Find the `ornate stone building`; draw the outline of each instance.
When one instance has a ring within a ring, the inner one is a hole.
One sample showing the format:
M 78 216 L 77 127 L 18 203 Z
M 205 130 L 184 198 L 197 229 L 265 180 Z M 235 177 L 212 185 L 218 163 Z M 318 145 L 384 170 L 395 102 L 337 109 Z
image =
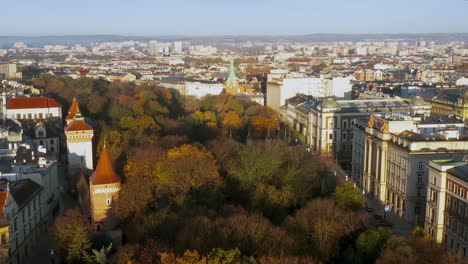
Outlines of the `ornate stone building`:
M 426 192 L 429 179 L 427 168 L 429 161 L 437 159 L 463 159 L 465 153 L 468 146 L 468 136 L 461 134 L 459 129 L 450 127 L 452 120 L 441 120 L 441 122 L 432 124 L 433 130 L 427 130 L 427 126 L 430 122 L 412 117 L 401 115 L 389 115 L 384 117 L 374 116 L 368 118 L 355 120 L 353 127 L 354 136 L 353 141 L 352 170 L 352 176 L 357 184 L 371 195 L 376 197 L 389 206 L 397 214 L 412 224 L 420 224 L 424 223 L 426 201 Z M 442 122 L 449 124 L 443 129 L 439 128 Z M 420 124 L 425 124 L 424 130 L 419 127 Z
M 351 160 L 353 137 L 352 123 L 354 119 L 361 118 L 366 118 L 374 114 L 381 115 L 392 113 L 405 113 L 426 114 L 430 113 L 430 105 L 417 96 L 408 102 L 400 98 L 387 98 L 356 100 L 336 100 L 331 97 L 319 99 L 303 95 L 297 95 L 287 100 L 286 104 L 283 108 L 283 117 L 299 135 L 304 143 L 311 146 L 312 150 L 324 154 L 333 155 L 344 164 L 349 164 Z

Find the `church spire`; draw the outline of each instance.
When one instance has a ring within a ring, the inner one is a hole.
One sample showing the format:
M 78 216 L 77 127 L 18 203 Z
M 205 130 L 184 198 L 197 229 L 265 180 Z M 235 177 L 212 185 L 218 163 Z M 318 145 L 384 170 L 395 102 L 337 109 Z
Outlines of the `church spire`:
M 114 170 L 110 156 L 106 146 L 104 145 L 102 149 L 100 157 L 98 163 L 94 172 L 90 177 L 90 181 L 93 185 L 108 184 L 120 182 L 120 178 Z
M 237 85 L 237 80 L 234 65 L 234 60 L 231 59 L 230 62 L 230 67 L 229 76 L 227 80 L 226 85 L 231 86 Z

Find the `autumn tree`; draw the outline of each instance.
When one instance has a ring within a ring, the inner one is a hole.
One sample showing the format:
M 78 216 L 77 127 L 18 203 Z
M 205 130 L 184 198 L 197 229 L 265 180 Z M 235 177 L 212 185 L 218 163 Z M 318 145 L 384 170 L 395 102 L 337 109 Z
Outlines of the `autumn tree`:
M 157 174 L 155 180 L 158 192 L 165 193 L 172 199 L 178 203 L 181 203 L 187 194 L 191 191 L 205 185 L 215 187 L 221 185 L 221 180 L 218 173 L 215 161 L 211 153 L 203 149 L 201 150 L 194 146 L 190 145 L 183 145 L 169 150 L 166 157 L 158 163 Z
M 223 127 L 224 127 L 230 131 L 235 131 L 242 127 L 242 122 L 239 116 L 236 112 L 232 111 L 229 111 L 224 117 L 223 121 L 222 122 Z
M 329 261 L 335 257 L 340 248 L 340 245 L 345 238 L 362 226 L 362 217 L 350 210 L 337 207 L 333 200 L 320 198 L 317 198 L 312 200 L 303 208 L 296 212 L 295 218 L 291 218 L 289 224 L 293 229 L 307 250 L 318 250 L 318 253 L 323 260 Z
M 52 228 L 52 233 L 58 247 L 59 252 L 64 256 L 68 263 L 79 263 L 87 257 L 92 244 L 90 240 L 84 217 L 78 209 L 70 209 L 65 212 L 65 215 L 57 217 Z

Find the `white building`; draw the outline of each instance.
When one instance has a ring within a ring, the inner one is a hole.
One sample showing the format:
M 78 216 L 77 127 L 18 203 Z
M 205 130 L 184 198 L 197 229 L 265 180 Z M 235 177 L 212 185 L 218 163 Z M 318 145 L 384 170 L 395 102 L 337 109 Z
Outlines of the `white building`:
M 431 160 L 452 159 L 462 159 L 468 145 L 468 137 L 460 134 L 458 130 L 448 129 L 440 131 L 435 135 L 427 135 L 418 133 L 418 121 L 408 116 L 391 114 L 383 117 L 374 115 L 366 119 L 355 119 L 353 127 L 353 136 L 352 175 L 356 183 L 371 195 L 376 197 L 391 208 L 395 213 L 411 224 L 419 225 L 425 222 L 427 184 L 432 180 L 428 174 L 427 165 Z
M 54 117 L 61 118 L 62 116 L 61 105 L 54 99 L 46 97 L 18 97 L 8 99 L 6 110 L 8 119 L 9 118 L 21 120 L 22 119 L 45 119 Z
M 429 162 L 429 180 L 427 190 L 425 228 L 425 232 L 433 237 L 436 242 L 441 243 L 449 250 L 459 256 L 466 258 L 468 255 L 468 229 L 466 221 L 468 217 L 468 163 L 464 162 L 458 162 L 450 159 L 448 160 L 433 160 Z
M 202 97 L 206 95 L 218 95 L 222 92 L 224 88 L 224 84 L 220 83 L 215 83 L 193 82 L 186 82 L 184 91 L 181 91 L 181 94 L 186 95 L 194 96 L 199 98 Z
M 456 86 L 461 86 L 468 85 L 468 78 L 463 77 L 456 80 Z
M 322 75 L 318 78 L 288 78 L 284 79 L 282 85 L 269 85 L 267 89 L 267 105 L 273 108 L 276 108 L 284 105 L 286 100 L 298 94 L 302 94 L 318 98 L 334 96 L 340 99 L 351 99 L 351 92 L 352 88 L 351 81 L 351 77 L 342 77 L 326 78 Z
M 4 173 L 0 175 L 0 204 L 2 208 L 3 217 L 7 220 L 7 224 L 10 230 L 7 242 L 2 236 L 2 241 L 7 243 L 9 252 L 7 260 L 3 263 L 19 264 L 24 263 L 31 254 L 35 247 L 40 246 L 39 242 L 41 237 L 46 233 L 59 209 L 59 190 L 58 165 L 56 161 L 50 161 L 45 159 L 38 153 L 21 145 L 14 160 L 12 173 Z
M 67 139 L 68 164 L 70 168 L 74 168 L 93 169 L 93 157 L 92 140 L 94 133 L 93 128 L 86 123 L 84 119 L 79 112 L 74 116 L 74 120 L 64 128 Z
M 174 44 L 174 51 L 177 53 L 182 53 L 183 49 L 183 42 L 181 41 L 175 41 Z
M 0 64 L 0 78 L 1 80 L 2 76 L 7 79 L 14 79 L 23 77 L 21 72 L 17 72 L 17 65 L 15 64 Z

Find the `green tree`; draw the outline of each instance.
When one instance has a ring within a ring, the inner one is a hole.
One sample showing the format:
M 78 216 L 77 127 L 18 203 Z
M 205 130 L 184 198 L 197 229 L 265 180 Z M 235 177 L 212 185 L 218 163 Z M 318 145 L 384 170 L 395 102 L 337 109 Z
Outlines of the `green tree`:
M 364 263 L 374 263 L 377 258 L 380 254 L 381 249 L 383 248 L 387 240 L 391 237 L 392 233 L 390 229 L 381 227 L 376 230 L 367 230 L 360 234 L 356 242 L 356 248 L 358 253 L 361 257 Z
M 336 200 L 337 205 L 343 208 L 347 208 L 351 209 L 356 210 L 363 208 L 365 204 L 365 200 L 363 195 L 361 193 L 360 189 L 356 187 L 354 187 L 353 183 L 349 182 L 345 182 L 343 186 L 340 186 L 336 187 L 335 202 Z
M 70 209 L 66 211 L 65 215 L 57 217 L 52 228 L 52 233 L 58 246 L 59 253 L 63 254 L 68 263 L 79 263 L 87 257 L 88 252 L 91 248 L 91 243 L 88 230 L 87 230 L 84 217 L 78 209 Z
M 93 255 L 89 257 L 91 263 L 104 264 L 108 263 L 107 262 L 107 257 L 110 252 L 112 248 L 112 243 L 108 245 L 110 246 L 104 247 L 104 246 L 99 250 L 92 249 L 94 250 L 92 250 L 93 254 Z

